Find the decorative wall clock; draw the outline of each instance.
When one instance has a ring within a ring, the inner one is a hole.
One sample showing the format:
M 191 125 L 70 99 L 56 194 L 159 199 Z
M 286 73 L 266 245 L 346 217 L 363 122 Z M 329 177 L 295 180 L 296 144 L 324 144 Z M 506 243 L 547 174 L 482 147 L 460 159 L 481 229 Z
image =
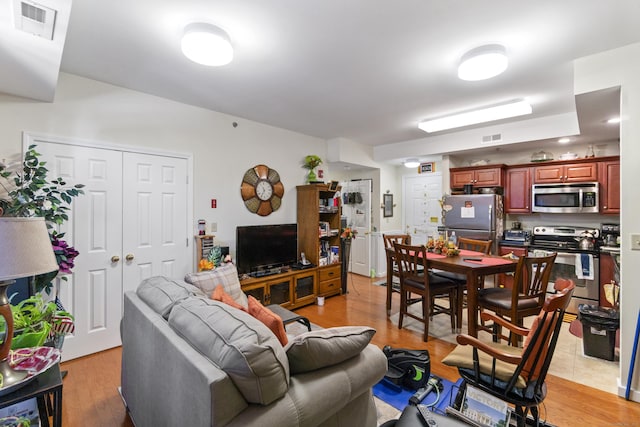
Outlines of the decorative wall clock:
M 282 198 L 284 194 L 284 187 L 280 180 L 280 176 L 276 170 L 272 169 L 265 165 L 258 165 L 247 170 L 244 175 L 241 185 L 241 196 L 248 210 L 261 216 L 267 216 L 280 207 Z

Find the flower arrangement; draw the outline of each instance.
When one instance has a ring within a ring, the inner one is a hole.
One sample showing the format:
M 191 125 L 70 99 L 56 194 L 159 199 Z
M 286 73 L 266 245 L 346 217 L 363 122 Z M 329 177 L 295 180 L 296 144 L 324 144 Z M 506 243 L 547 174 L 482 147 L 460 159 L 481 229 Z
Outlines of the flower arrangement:
M 435 240 L 431 237 L 428 241 L 426 246 L 428 251 L 433 253 L 445 255 L 449 257 L 457 256 L 460 252 L 459 248 L 455 246 L 454 242 L 446 242 L 441 239 Z
M 348 227 L 344 229 L 343 230 L 340 236 L 343 239 L 352 239 L 356 238 L 357 232 L 357 230 Z
M 321 164 L 322 164 L 322 160 L 319 156 L 315 155 L 306 155 L 303 161 L 302 167 L 309 170 L 307 177 L 307 182 L 312 182 L 316 180 L 316 175 L 314 169 Z

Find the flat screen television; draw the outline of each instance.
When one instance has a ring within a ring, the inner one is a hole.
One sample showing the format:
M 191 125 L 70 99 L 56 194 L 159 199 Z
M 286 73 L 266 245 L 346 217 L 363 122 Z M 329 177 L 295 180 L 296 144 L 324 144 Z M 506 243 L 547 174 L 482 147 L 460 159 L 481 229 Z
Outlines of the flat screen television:
M 257 276 L 277 273 L 280 268 L 293 265 L 297 262 L 297 224 L 280 224 L 276 225 L 239 226 L 236 230 L 236 264 L 239 274 L 246 274 Z

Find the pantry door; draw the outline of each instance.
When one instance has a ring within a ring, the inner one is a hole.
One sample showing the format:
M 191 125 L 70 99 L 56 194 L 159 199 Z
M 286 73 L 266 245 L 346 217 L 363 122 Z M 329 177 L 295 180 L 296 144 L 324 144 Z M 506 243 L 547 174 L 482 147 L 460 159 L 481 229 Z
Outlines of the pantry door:
M 61 177 L 70 185 L 80 183 L 85 185 L 84 194 L 74 199 L 69 219 L 60 230 L 66 233 L 65 239 L 79 251 L 75 266 L 67 281 L 59 280 L 61 303 L 75 316 L 75 332 L 65 338 L 62 355 L 64 361 L 101 351 L 121 344 L 119 329 L 123 308 L 123 292 L 135 290 L 142 279 L 154 275 L 167 275 L 173 278 L 182 278 L 190 270 L 192 253 L 188 237 L 188 206 L 187 159 L 128 152 L 117 149 L 95 147 L 27 137 L 28 143 L 35 143 L 50 171 L 50 176 Z
M 416 176 L 407 176 L 403 178 L 403 220 L 406 233 L 412 235 L 412 244 L 420 245 L 426 243 L 429 237 L 438 235 L 437 228 L 441 224 L 442 211 L 439 201 L 443 196 L 442 189 L 442 176 L 440 172 L 424 174 Z

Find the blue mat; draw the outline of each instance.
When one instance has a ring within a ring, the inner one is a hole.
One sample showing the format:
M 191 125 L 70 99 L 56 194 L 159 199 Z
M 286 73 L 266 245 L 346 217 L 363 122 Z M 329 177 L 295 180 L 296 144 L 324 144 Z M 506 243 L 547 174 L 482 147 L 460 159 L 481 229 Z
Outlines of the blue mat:
M 384 379 L 373 386 L 373 394 L 377 397 L 400 411 L 401 411 L 409 404 L 409 399 L 416 391 L 404 389 Z M 427 395 L 421 403 L 430 406 L 434 412 L 444 413 L 445 409 L 455 397 L 455 395 L 460 387 L 462 382 L 462 377 L 455 383 L 442 379 L 443 386 L 443 390 L 438 397 L 437 393 L 434 391 Z M 453 397 L 451 396 L 453 390 Z

